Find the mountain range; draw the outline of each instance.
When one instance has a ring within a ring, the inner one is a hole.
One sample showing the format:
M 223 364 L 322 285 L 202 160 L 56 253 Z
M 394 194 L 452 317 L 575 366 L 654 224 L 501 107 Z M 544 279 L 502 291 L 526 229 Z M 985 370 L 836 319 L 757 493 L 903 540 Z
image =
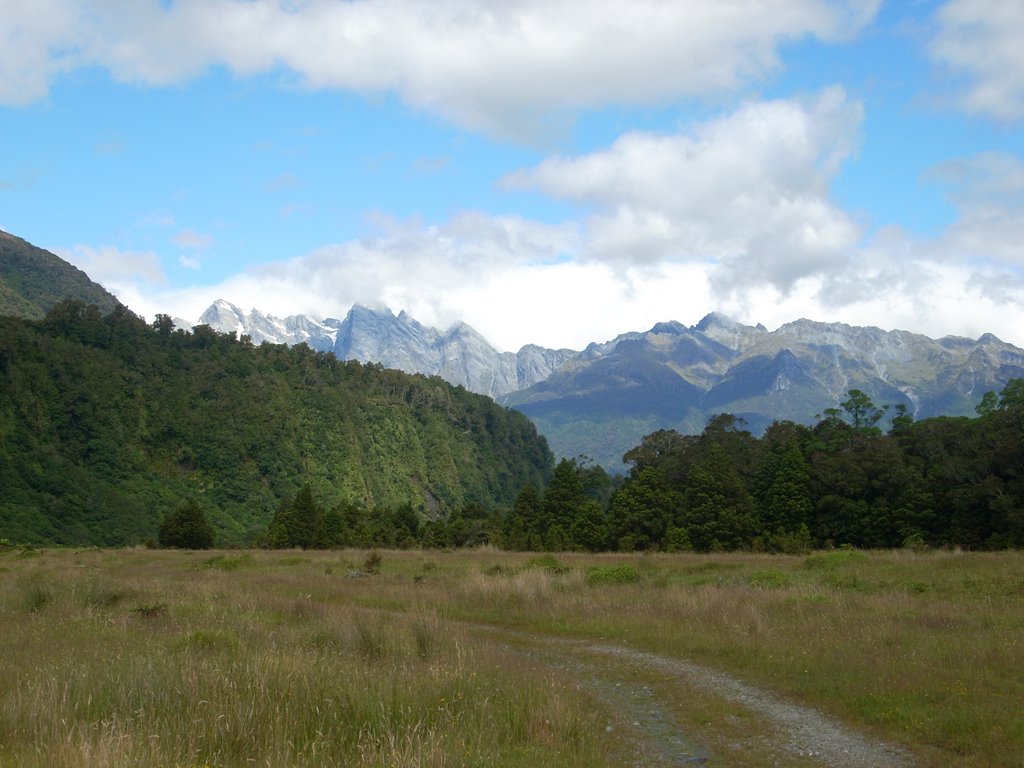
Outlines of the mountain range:
M 756 433 L 777 419 L 811 424 L 824 410 L 838 406 L 850 389 L 861 389 L 880 405 L 902 405 L 915 417 L 972 414 L 982 395 L 1024 375 L 1024 350 L 986 334 L 977 339 L 947 336 L 938 340 L 905 331 L 798 320 L 774 330 L 742 324 L 715 312 L 691 327 L 675 321 L 659 323 L 646 332 L 629 332 L 578 351 L 526 345 L 516 353 L 498 352 L 472 327 L 459 322 L 444 332 L 423 326 L 405 313 L 354 305 L 343 320 L 319 320 L 300 315 L 281 319 L 253 310 L 247 313 L 225 301 L 216 301 L 198 321 L 220 331 L 249 335 L 254 342 L 301 343 L 335 354 L 338 358 L 374 362 L 412 373 L 434 374 L 474 392 L 487 394 L 531 417 L 558 456 L 584 455 L 610 469 L 620 469 L 622 454 L 656 429 L 671 428 L 686 433 L 699 432 L 714 413 L 733 413 Z
M 547 378 L 564 363 L 579 354 L 569 349 L 554 350 L 532 345 L 525 346 L 516 353 L 499 352 L 480 334 L 466 323 L 456 323 L 443 332 L 424 326 L 403 311 L 397 317 L 389 309 L 374 309 L 359 305 L 353 306 L 343 320 L 331 318 L 319 320 L 303 315 L 279 318 L 254 310 L 247 313 L 227 301 L 217 300 L 197 320 L 219 332 L 249 336 L 254 343 L 305 344 L 316 350 L 332 352 L 337 358 L 372 362 L 410 373 L 433 374 L 473 392 L 497 398 L 529 387 Z M 188 325 L 177 320 L 179 327 Z

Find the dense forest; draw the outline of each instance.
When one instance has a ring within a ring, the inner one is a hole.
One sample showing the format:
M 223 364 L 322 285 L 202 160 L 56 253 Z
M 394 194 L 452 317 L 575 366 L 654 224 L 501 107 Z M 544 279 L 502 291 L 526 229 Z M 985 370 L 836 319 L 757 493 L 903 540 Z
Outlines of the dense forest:
M 0 538 L 23 544 L 123 545 L 156 540 L 161 522 L 191 500 L 204 511 L 220 545 L 246 545 L 263 537 L 276 510 L 308 487 L 326 507 L 358 509 L 377 520 L 410 513 L 418 522 L 447 517 L 463 508 L 497 509 L 509 506 L 523 485 L 545 485 L 553 462 L 546 444 L 526 417 L 436 378 L 429 378 L 336 359 L 303 346 L 259 345 L 198 326 L 190 334 L 176 329 L 165 315 L 148 324 L 122 307 L 105 315 L 93 306 L 68 300 L 53 307 L 42 321 L 0 318 Z
M 514 548 L 561 548 L 631 550 L 736 550 L 799 551 L 814 547 L 846 547 L 957 546 L 976 550 L 1024 546 L 1024 380 L 1015 379 L 999 394 L 988 392 L 977 406 L 978 418 L 942 417 L 916 421 L 902 408 L 896 410 L 887 434 L 878 426 L 889 409 L 877 406 L 862 392 L 852 389 L 840 407 L 827 410 L 814 427 L 777 421 L 758 439 L 735 417 L 725 413 L 712 418 L 700 436 L 659 430 L 625 455 L 630 475 L 609 495 L 595 470 L 576 461 L 560 462 L 544 495 L 526 488 L 504 525 L 505 545 Z M 609 501 L 600 502 L 602 486 Z
M 280 510 L 266 540 L 272 546 L 368 546 L 381 541 L 380 526 L 392 532 L 389 543 L 430 546 L 470 546 L 486 542 L 517 550 L 719 551 L 740 550 L 799 552 L 812 548 L 847 546 L 869 548 L 956 546 L 974 550 L 1024 546 L 1024 380 L 1016 379 L 999 394 L 987 393 L 978 405 L 978 418 L 942 417 L 916 421 L 901 407 L 891 414 L 859 390 L 851 390 L 839 407 L 827 410 L 814 427 L 777 421 L 759 439 L 746 430 L 742 421 L 727 413 L 713 417 L 700 435 L 684 435 L 668 430 L 654 432 L 623 457 L 631 467 L 628 477 L 614 478 L 582 458 L 560 460 L 546 488 L 526 485 L 503 516 L 474 506 L 420 526 L 413 515 L 375 522 L 353 508 L 322 510 L 311 496 Z M 891 417 L 889 431 L 881 431 L 882 417 Z

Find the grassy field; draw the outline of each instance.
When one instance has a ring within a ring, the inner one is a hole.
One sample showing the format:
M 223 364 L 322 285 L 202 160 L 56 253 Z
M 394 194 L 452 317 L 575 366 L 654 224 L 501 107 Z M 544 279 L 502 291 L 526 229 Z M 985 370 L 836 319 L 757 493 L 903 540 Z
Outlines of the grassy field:
M 615 708 L 565 670 L 517 651 L 510 639 L 525 634 L 600 640 L 720 669 L 913 752 L 920 766 L 1024 766 L 1024 553 L 890 552 L 831 551 L 802 556 L 720 555 L 525 555 L 486 550 L 463 552 L 382 552 L 379 575 L 351 577 L 371 565 L 366 552 L 176 552 L 135 549 L 0 553 L 0 766 L 609 766 L 631 764 L 627 744 L 611 726 Z M 763 765 L 758 747 L 735 745 L 763 729 L 748 712 L 654 677 L 643 681 L 670 702 L 674 721 L 713 755 L 709 765 Z

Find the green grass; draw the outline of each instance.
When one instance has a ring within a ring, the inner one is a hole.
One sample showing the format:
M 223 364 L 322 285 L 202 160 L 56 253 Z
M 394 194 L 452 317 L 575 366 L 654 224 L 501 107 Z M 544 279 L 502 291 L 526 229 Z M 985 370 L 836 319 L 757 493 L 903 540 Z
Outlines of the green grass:
M 383 552 L 377 576 L 348 578 L 366 562 L 367 552 L 196 553 L 140 550 L 51 551 L 30 559 L 0 552 L 0 766 L 237 766 L 534 765 L 623 765 L 617 740 L 603 729 L 607 712 L 557 669 L 528 660 L 471 623 L 618 643 L 720 669 L 915 751 L 920 765 L 1024 766 L 1024 553 L 819 552 L 808 555 L 531 555 L 484 549 L 468 552 Z M 667 696 L 677 689 L 676 714 L 714 753 L 727 756 L 740 728 L 757 728 L 756 717 L 662 681 Z

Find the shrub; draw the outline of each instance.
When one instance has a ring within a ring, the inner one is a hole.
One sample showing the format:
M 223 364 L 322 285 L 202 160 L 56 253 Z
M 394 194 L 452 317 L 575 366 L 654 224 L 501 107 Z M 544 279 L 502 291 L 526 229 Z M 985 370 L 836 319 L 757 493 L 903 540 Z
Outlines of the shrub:
M 750 586 L 759 589 L 779 589 L 787 587 L 792 584 L 792 580 L 791 576 L 783 572 L 776 570 L 762 570 L 751 573 L 749 581 Z
M 209 549 L 213 544 L 214 532 L 207 520 L 203 511 L 194 500 L 189 500 L 187 503 L 164 519 L 159 531 L 159 542 L 162 547 L 184 549 Z
M 153 618 L 164 615 L 167 611 L 167 603 L 150 603 L 140 604 L 130 609 L 131 612 L 141 617 L 148 618 Z
M 368 660 L 378 660 L 384 657 L 388 651 L 387 636 L 383 623 L 379 620 L 369 620 L 360 616 L 355 620 L 355 628 L 356 632 L 355 641 L 357 651 Z
M 626 564 L 608 566 L 600 566 L 591 568 L 587 571 L 586 582 L 590 585 L 619 584 L 631 584 L 640 581 L 640 574 L 634 566 Z
M 866 556 L 857 550 L 849 549 L 843 549 L 826 552 L 816 553 L 807 557 L 802 567 L 813 570 L 833 570 L 847 564 L 865 560 Z
M 552 554 L 547 553 L 542 555 L 531 557 L 527 562 L 527 568 L 540 568 L 554 574 L 561 574 L 569 572 L 569 568 L 565 566 Z
M 238 649 L 240 642 L 238 638 L 233 632 L 222 629 L 197 629 L 179 638 L 176 643 L 177 648 L 184 651 L 217 652 L 227 651 L 232 652 Z
M 240 568 L 251 564 L 252 558 L 250 554 L 245 554 L 238 556 L 229 556 L 221 555 L 210 558 L 203 563 L 203 567 L 227 571 L 234 571 Z
M 368 553 L 363 564 L 363 569 L 366 573 L 375 575 L 380 574 L 382 562 L 382 557 L 379 552 L 373 551 Z

